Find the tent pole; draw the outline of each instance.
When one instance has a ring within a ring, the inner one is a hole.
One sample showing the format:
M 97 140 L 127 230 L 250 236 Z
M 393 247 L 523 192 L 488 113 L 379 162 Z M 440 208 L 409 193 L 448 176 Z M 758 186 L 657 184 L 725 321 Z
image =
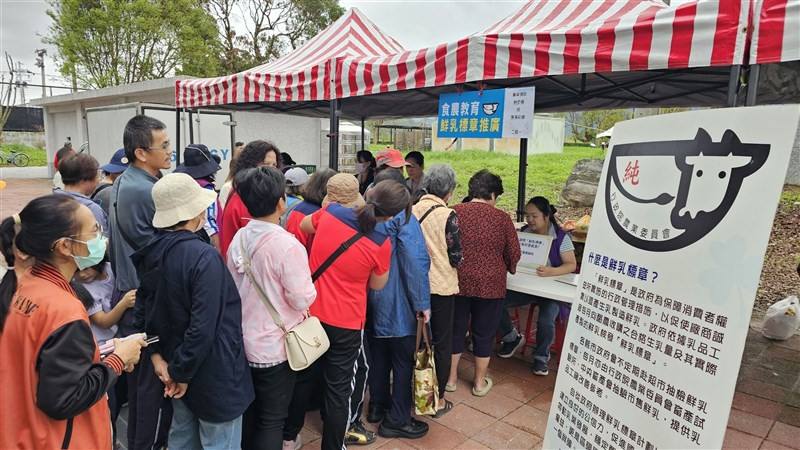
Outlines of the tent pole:
M 728 87 L 728 96 L 727 107 L 733 107 L 737 106 L 738 102 L 739 81 L 741 70 L 741 65 L 735 65 L 731 66 L 729 82 Z
M 176 107 L 176 140 L 175 155 L 176 167 L 180 162 L 181 135 L 181 109 Z
M 339 130 L 338 113 L 338 103 L 337 99 L 332 99 L 329 103 L 329 150 L 329 168 L 338 171 L 338 153 L 339 147 L 338 145 L 339 139 L 338 128 Z
M 757 96 L 758 86 L 760 75 L 760 65 L 755 64 L 750 66 L 750 71 L 748 79 L 748 83 L 746 99 L 745 106 L 751 106 L 756 105 L 757 101 Z
M 517 207 L 517 221 L 524 221 L 524 215 L 526 188 L 527 155 L 528 145 L 528 139 L 523 137 L 520 141 L 519 158 L 518 192 Z
M 366 149 L 365 146 L 365 119 L 363 116 L 361 119 L 361 149 L 362 151 Z

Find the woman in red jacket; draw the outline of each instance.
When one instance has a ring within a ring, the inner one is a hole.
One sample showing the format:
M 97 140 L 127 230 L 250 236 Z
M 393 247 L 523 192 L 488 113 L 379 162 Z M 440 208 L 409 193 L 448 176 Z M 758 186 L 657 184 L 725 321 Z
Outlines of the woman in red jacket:
M 280 150 L 271 143 L 263 140 L 258 140 L 248 143 L 237 160 L 233 176 L 234 182 L 233 191 L 228 198 L 222 211 L 221 219 L 218 223 L 220 227 L 220 251 L 224 260 L 227 256 L 227 250 L 233 238 L 239 229 L 245 226 L 251 217 L 240 196 L 236 193 L 235 176 L 246 169 L 260 167 L 270 167 L 281 168 Z
M 92 334 L 86 310 L 69 284 L 76 271 L 97 264 L 105 254 L 106 241 L 91 211 L 70 197 L 51 195 L 34 199 L 17 215 L 5 219 L 0 225 L 0 250 L 9 268 L 0 283 L 0 428 L 0 448 L 112 448 L 111 427 L 106 392 L 122 372 L 138 362 L 141 347 L 146 345 L 142 337 L 115 341 L 114 352 L 102 360 Z M 14 267 L 17 250 L 36 262 L 18 278 Z

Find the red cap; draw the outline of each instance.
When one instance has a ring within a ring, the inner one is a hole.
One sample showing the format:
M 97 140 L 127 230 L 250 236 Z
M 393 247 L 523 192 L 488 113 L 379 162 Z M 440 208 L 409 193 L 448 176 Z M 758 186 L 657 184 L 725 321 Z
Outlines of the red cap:
M 405 167 L 409 165 L 405 160 L 402 154 L 399 150 L 392 148 L 388 148 L 378 152 L 376 156 L 376 165 L 379 166 L 386 165 L 390 167 L 397 168 Z

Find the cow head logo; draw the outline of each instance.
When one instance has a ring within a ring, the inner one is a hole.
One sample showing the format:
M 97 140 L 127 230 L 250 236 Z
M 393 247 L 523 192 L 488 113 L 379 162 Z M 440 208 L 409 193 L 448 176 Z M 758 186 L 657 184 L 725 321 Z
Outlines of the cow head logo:
M 492 102 L 494 103 L 484 103 L 483 102 L 482 107 L 484 114 L 489 115 L 494 115 L 497 110 L 499 106 L 500 105 L 496 102 Z
M 608 218 L 616 234 L 627 243 L 642 250 L 661 252 L 677 250 L 693 244 L 708 234 L 724 219 L 734 202 L 745 179 L 760 169 L 766 161 L 771 147 L 767 144 L 742 143 L 733 131 L 727 129 L 720 142 L 714 142 L 706 131 L 700 127 L 694 140 L 649 142 L 615 145 L 612 150 L 606 179 L 605 200 Z

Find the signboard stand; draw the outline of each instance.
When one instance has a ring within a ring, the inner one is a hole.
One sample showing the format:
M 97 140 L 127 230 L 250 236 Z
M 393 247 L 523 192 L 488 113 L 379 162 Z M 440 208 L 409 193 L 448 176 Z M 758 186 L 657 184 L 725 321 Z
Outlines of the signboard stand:
M 638 119 L 617 123 L 600 180 L 576 294 L 563 347 L 543 448 L 626 449 L 701 449 L 722 447 L 767 245 L 800 115 L 798 104 L 694 111 Z

